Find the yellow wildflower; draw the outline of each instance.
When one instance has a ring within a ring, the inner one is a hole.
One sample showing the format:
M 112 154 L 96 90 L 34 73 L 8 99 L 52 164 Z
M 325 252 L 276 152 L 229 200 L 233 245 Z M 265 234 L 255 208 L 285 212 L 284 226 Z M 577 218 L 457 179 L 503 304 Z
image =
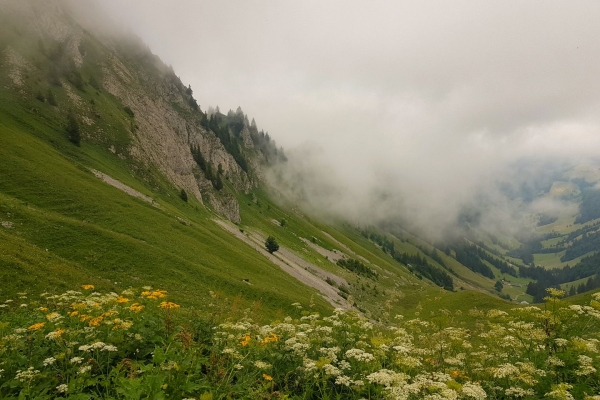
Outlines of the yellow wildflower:
M 61 315 L 59 313 L 55 312 L 52 313 L 48 314 L 47 313 L 46 318 L 50 321 L 54 321 L 61 318 Z
M 86 308 L 86 304 L 84 303 L 75 303 L 71 304 L 71 306 L 73 309 L 80 310 Z
M 126 303 L 130 301 L 129 299 L 122 296 L 119 296 L 116 301 L 118 302 L 116 303 Z
M 132 322 L 128 321 L 123 321 L 120 319 L 116 319 L 114 320 L 113 321 L 114 325 L 112 329 L 113 330 L 123 329 L 126 330 L 132 326 L 133 324 Z
M 153 291 L 145 291 L 141 293 L 142 296 L 147 298 L 150 299 L 155 299 L 167 297 L 166 296 L 167 291 L 165 290 L 155 290 Z
M 138 313 L 146 306 L 141 305 L 138 303 L 133 303 L 129 308 L 130 310 L 135 312 Z
M 89 326 L 95 327 L 100 326 L 101 322 L 103 321 L 103 317 L 102 316 L 98 316 L 100 317 L 93 318 L 88 322 Z
M 43 312 L 48 311 L 48 308 L 46 307 L 40 307 L 39 310 Z
M 275 333 L 271 333 L 270 335 L 264 338 L 261 342 L 262 345 L 264 345 L 270 342 L 276 342 L 279 340 L 277 335 Z
M 87 290 L 91 290 L 95 289 L 95 286 L 90 284 L 85 284 L 81 286 L 83 288 L 81 289 Z
M 159 306 L 159 308 L 166 309 L 176 309 L 180 308 L 180 305 L 170 302 L 162 302 Z
M 110 316 L 118 314 L 118 312 L 114 310 L 110 310 L 105 312 L 100 316 L 103 317 L 110 317 Z
M 65 331 L 67 330 L 63 329 L 60 328 L 55 331 L 50 332 L 47 336 L 46 334 L 46 338 L 55 340 L 61 337 L 63 333 L 67 332 Z
M 263 374 L 263 378 L 268 381 L 272 381 L 273 380 L 272 376 L 265 374 Z
M 250 334 L 248 333 L 246 333 L 242 339 L 240 343 L 240 345 L 244 347 L 248 345 L 251 339 Z
M 74 312 L 70 312 L 69 315 L 70 317 L 74 317 L 80 314 L 79 313 L 78 311 L 72 311 Z
M 28 326 L 28 330 L 38 330 L 45 326 L 46 323 L 45 322 L 42 322 L 34 324 L 29 327 Z
M 87 320 L 92 318 L 92 316 L 84 314 L 80 316 L 80 320 L 81 322 L 85 322 Z

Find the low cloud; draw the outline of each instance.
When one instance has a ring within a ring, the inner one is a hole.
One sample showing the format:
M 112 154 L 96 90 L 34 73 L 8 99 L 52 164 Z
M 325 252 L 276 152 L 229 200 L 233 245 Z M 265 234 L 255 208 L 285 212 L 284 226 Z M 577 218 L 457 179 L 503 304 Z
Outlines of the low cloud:
M 245 2 L 165 2 L 157 0 L 102 0 L 101 7 L 117 22 L 133 30 L 192 87 L 202 109 L 217 105 L 224 111 L 239 106 L 286 149 L 290 162 L 276 173 L 290 182 L 288 195 L 295 196 L 312 209 L 358 221 L 377 221 L 400 215 L 431 234 L 447 230 L 464 210 L 477 207 L 486 213 L 480 220 L 489 225 L 517 220 L 524 213 L 544 208 L 542 203 L 518 202 L 509 195 L 528 185 L 534 189 L 558 172 L 600 155 L 600 76 L 595 69 L 600 63 L 600 2 L 567 3 L 556 1 L 504 2 L 443 1 L 430 3 L 385 1 L 366 3 L 361 1 Z M 559 205 L 564 200 L 545 200 Z

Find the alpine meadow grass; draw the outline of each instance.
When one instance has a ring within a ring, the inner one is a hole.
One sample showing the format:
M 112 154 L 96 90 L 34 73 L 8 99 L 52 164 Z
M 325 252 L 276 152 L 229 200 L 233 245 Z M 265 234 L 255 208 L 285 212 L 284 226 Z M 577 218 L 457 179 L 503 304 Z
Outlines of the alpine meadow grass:
M 17 299 L 3 299 L 0 313 L 0 397 L 26 399 L 74 398 L 79 399 L 111 398 L 252 399 L 599 399 L 599 353 L 600 293 L 595 294 L 588 305 L 571 305 L 561 300 L 564 292 L 550 289 L 544 305 L 515 308 L 509 311 L 472 309 L 467 311 L 478 321 L 472 330 L 453 326 L 454 313 L 440 309 L 439 317 L 428 320 L 396 316 L 393 323 L 377 324 L 355 313 L 338 309 L 325 317 L 295 302 L 293 314 L 267 324 L 256 323 L 247 315 L 233 320 L 216 294 L 209 293 L 211 300 L 202 316 L 169 300 L 167 291 L 146 287 L 140 290 L 128 289 L 119 294 L 94 292 L 94 285 L 83 285 L 80 290 L 71 290 L 58 295 L 46 293 L 36 296 L 22 293 Z

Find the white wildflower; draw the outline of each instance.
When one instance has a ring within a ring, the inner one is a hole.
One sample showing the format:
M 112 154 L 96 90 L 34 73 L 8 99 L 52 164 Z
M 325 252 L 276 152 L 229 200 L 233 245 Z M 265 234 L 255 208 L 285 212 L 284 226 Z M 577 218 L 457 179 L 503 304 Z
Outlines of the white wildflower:
M 494 318 L 504 316 L 508 316 L 508 313 L 505 312 L 500 310 L 494 309 L 492 309 L 487 312 L 487 317 L 490 318 Z
M 260 361 L 255 361 L 254 366 L 259 369 L 268 369 L 272 367 L 272 365 L 265 362 L 258 360 Z
M 91 371 L 92 367 L 88 365 L 89 366 L 84 366 L 79 369 L 77 373 L 81 375 L 82 375 L 90 371 Z
M 565 364 L 562 360 L 555 356 L 549 356 L 547 360 L 547 363 L 552 366 L 556 366 L 560 367 L 565 366 Z
M 118 351 L 117 347 L 113 345 L 105 345 L 102 349 L 101 351 L 115 352 Z
M 555 342 L 558 347 L 564 347 L 568 344 L 568 340 L 567 340 L 563 338 L 557 338 L 556 337 Z
M 590 357 L 583 355 L 579 355 L 578 360 L 580 364 L 580 367 L 574 372 L 578 375 L 583 376 L 590 375 L 596 372 L 596 370 L 592 365 L 592 360 Z
M 50 358 L 46 358 L 43 362 L 43 365 L 46 366 L 52 365 L 56 362 L 56 358 L 52 357 L 48 357 Z
M 349 387 L 352 382 L 350 378 L 344 375 L 339 375 L 336 379 L 334 384 L 346 386 Z
M 36 377 L 40 375 L 40 371 L 38 370 L 34 370 L 34 367 L 30 367 L 26 370 L 18 370 L 15 379 L 19 380 L 20 382 L 24 382 L 28 381 L 29 382 L 33 381 Z
M 482 400 L 488 397 L 487 396 L 487 395 L 483 388 L 477 384 L 473 384 L 473 383 L 468 382 L 463 385 L 462 390 L 462 395 L 468 398 L 473 398 L 477 400 Z
M 305 370 L 305 371 L 309 372 L 313 371 L 317 368 L 316 366 L 316 362 L 308 358 L 304 358 L 303 361 L 303 366 Z
M 493 375 L 496 378 L 503 378 L 507 377 L 511 375 L 515 375 L 519 373 L 519 369 L 515 366 L 511 364 L 507 363 L 501 365 L 496 368 L 495 369 Z
M 388 387 L 392 385 L 406 382 L 409 376 L 403 373 L 397 373 L 393 371 L 386 369 L 382 369 L 378 371 L 370 374 L 365 378 L 371 383 L 380 384 Z
M 326 375 L 331 376 L 337 376 L 341 375 L 342 372 L 336 367 L 330 364 L 325 364 L 323 367 L 323 369 Z
M 80 351 L 83 351 L 88 352 L 93 348 L 89 345 L 81 345 L 79 348 Z
M 60 385 L 56 387 L 57 391 L 60 393 L 67 393 L 68 391 L 68 385 L 66 384 L 60 384 Z
M 373 354 L 365 352 L 360 349 L 355 348 L 348 350 L 345 354 L 346 358 L 353 358 L 358 361 L 363 362 L 369 362 L 373 360 L 374 358 Z
M 531 389 L 525 389 L 518 387 L 509 387 L 511 388 L 505 390 L 505 395 L 516 398 L 521 398 L 529 396 L 532 396 L 536 393 Z
M 339 366 L 340 370 L 347 370 L 351 368 L 351 364 L 347 361 L 346 360 L 342 360 L 338 363 L 338 368 Z

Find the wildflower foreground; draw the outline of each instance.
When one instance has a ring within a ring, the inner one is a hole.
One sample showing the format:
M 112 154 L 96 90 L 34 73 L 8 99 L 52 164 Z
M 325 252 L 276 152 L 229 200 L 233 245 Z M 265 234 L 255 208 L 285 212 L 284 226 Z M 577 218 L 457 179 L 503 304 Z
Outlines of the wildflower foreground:
M 467 310 L 479 322 L 471 329 L 450 326 L 453 320 L 451 313 L 443 309 L 431 320 L 397 318 L 395 325 L 379 326 L 355 314 L 337 310 L 327 318 L 299 309 L 297 316 L 261 326 L 248 319 L 217 322 L 213 319 L 202 319 L 174 303 L 166 301 L 166 291 L 151 289 L 104 294 L 93 292 L 93 285 L 85 285 L 82 291 L 70 291 L 60 295 L 43 294 L 38 300 L 23 305 L 8 300 L 0 306 L 0 398 L 38 399 L 61 398 L 83 399 L 100 398 L 202 399 L 235 398 L 268 399 L 569 399 L 600 399 L 599 352 L 600 292 L 588 306 L 566 305 L 560 299 L 562 292 L 551 289 L 544 306 L 517 308 L 510 312 Z

